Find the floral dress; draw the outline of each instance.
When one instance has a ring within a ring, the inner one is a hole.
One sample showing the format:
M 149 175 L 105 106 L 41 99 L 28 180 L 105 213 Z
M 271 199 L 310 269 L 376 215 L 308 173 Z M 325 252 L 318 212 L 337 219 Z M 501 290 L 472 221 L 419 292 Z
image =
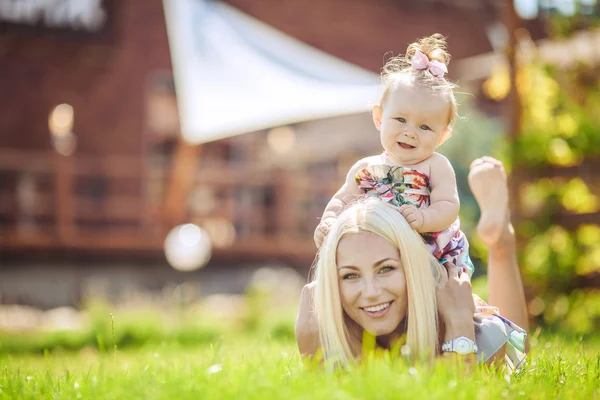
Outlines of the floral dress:
M 395 165 L 380 164 L 367 166 L 357 173 L 355 180 L 359 188 L 368 196 L 376 196 L 396 206 L 401 206 L 407 204 L 420 208 L 427 208 L 430 204 L 430 184 L 428 175 L 414 169 Z M 425 233 L 421 234 L 428 249 L 441 263 L 452 262 L 471 276 L 474 268 L 469 256 L 469 245 L 465 235 L 460 229 L 460 222 L 458 217 L 451 226 L 440 232 Z

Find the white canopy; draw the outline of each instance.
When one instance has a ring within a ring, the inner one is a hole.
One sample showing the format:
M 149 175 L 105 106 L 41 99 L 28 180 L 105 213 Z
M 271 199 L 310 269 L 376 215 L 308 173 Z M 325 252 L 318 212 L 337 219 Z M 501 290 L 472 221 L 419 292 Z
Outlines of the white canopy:
M 197 144 L 271 127 L 320 118 L 364 112 L 377 100 L 378 90 L 377 75 L 306 45 L 220 1 L 210 0 L 163 0 L 174 73 L 182 134 L 186 141 Z

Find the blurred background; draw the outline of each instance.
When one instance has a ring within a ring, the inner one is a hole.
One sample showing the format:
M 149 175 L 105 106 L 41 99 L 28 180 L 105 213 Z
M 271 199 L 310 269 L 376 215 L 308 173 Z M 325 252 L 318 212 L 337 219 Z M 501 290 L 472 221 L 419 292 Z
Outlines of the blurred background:
M 316 251 L 311 237 L 325 206 L 356 159 L 382 151 L 368 109 L 378 101 L 377 76 L 387 57 L 403 53 L 410 41 L 437 32 L 447 35 L 452 58 L 449 77 L 459 85 L 460 118 L 451 140 L 438 149 L 454 164 L 459 184 L 463 228 L 472 243 L 475 264 L 474 291 L 486 297 L 486 250 L 474 233 L 479 211 L 466 183 L 470 161 L 487 154 L 503 159 L 510 171 L 511 202 L 530 314 L 535 327 L 579 335 L 593 334 L 600 325 L 600 39 L 600 5 L 597 0 L 336 0 L 325 1 L 275 0 L 0 0 L 0 176 L 0 351 L 40 350 L 46 348 L 136 344 L 169 339 L 194 343 L 213 339 L 227 329 L 267 329 L 273 337 L 292 338 L 296 306 L 302 285 L 307 282 Z

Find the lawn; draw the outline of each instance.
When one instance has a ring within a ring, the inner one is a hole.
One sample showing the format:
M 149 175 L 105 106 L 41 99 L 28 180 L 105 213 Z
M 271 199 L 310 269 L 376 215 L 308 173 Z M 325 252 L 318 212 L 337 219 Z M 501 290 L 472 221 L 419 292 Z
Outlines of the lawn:
M 598 338 L 566 340 L 557 335 L 537 338 L 533 337 L 531 354 L 528 365 L 518 373 L 511 376 L 496 370 L 477 368 L 472 372 L 445 361 L 437 362 L 431 366 L 407 364 L 401 357 L 393 358 L 387 353 L 371 356 L 362 364 L 350 370 L 333 374 L 325 372 L 320 366 L 302 362 L 291 339 L 287 337 L 274 338 L 271 334 L 258 332 L 254 334 L 226 335 L 210 343 L 197 346 L 168 343 L 150 344 L 137 348 L 99 350 L 89 346 L 77 352 L 13 353 L 0 354 L 0 399 L 264 399 L 276 398 L 291 399 L 372 399 L 382 398 L 467 399 L 499 398 L 548 399 L 600 399 L 600 342 Z

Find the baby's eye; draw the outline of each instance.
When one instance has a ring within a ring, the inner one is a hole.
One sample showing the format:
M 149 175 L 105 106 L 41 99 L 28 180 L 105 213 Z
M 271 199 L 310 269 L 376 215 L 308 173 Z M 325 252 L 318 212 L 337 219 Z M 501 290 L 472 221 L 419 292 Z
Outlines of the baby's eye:
M 354 273 L 350 273 L 343 275 L 343 279 L 346 280 L 354 279 L 358 278 L 358 274 Z
M 425 130 L 432 130 L 426 125 L 422 125 L 421 124 L 420 129 Z
M 405 118 L 400 117 L 395 119 L 402 123 L 406 123 L 406 122 Z
M 379 273 L 384 273 L 389 272 L 395 269 L 394 267 L 389 266 L 386 266 L 382 267 L 379 271 Z

